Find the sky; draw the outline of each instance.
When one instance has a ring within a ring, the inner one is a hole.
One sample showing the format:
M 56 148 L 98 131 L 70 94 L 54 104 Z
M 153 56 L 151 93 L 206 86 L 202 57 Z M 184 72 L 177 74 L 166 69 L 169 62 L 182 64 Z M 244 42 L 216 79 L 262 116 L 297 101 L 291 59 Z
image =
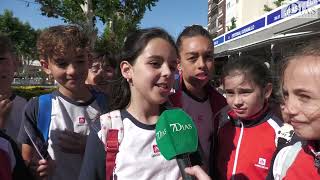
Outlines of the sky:
M 175 39 L 183 29 L 186 26 L 194 24 L 198 24 L 207 27 L 208 0 L 159 0 L 156 4 L 156 6 L 152 8 L 152 10 L 146 12 L 144 17 L 141 22 L 140 26 L 141 28 L 154 27 L 160 27 L 167 30 Z M 32 27 L 36 29 L 40 29 L 51 26 L 61 24 L 64 22 L 59 19 L 54 18 L 50 18 L 41 15 L 40 6 L 33 1 L 35 0 L 0 0 L 0 14 L 3 14 L 4 10 L 7 9 L 13 12 L 13 15 L 18 18 L 23 22 L 28 22 Z M 103 31 L 103 25 L 98 23 L 99 34 Z

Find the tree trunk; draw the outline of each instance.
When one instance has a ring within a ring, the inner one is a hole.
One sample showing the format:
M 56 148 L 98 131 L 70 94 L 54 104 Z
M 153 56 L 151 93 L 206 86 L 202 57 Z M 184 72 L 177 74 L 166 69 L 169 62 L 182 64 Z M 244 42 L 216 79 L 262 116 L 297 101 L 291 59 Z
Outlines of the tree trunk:
M 85 23 L 81 25 L 84 29 L 90 38 L 91 40 L 91 48 L 93 48 L 96 40 L 97 38 L 97 30 L 95 29 L 94 20 L 94 12 L 93 7 L 92 0 L 85 0 L 84 4 L 82 4 L 80 5 L 86 18 L 86 22 Z

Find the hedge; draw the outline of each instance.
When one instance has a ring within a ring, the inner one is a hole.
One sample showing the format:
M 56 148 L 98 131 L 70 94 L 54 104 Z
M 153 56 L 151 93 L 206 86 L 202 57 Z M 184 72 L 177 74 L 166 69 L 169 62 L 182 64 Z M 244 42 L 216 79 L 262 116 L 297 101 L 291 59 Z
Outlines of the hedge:
M 45 86 L 13 86 L 13 91 L 15 94 L 20 96 L 23 97 L 28 100 L 33 97 L 48 93 L 49 93 L 55 90 L 57 88 L 53 86 L 49 87 Z

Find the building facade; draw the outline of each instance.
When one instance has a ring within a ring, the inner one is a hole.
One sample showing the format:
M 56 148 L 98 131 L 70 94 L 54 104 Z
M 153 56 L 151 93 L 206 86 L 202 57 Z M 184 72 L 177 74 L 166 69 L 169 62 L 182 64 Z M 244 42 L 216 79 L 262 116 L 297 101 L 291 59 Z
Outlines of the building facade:
M 222 64 L 220 67 L 216 67 L 216 71 L 220 69 L 224 63 L 231 59 L 244 55 L 249 55 L 257 57 L 261 61 L 269 63 L 271 72 L 273 73 L 275 86 L 278 79 L 279 66 L 282 62 L 283 58 L 294 51 L 306 42 L 315 37 L 320 37 L 320 3 L 316 0 L 294 0 L 284 1 L 280 7 L 273 7 L 273 1 L 263 3 L 259 4 L 261 8 L 253 8 L 256 2 L 248 0 L 226 0 L 226 22 L 233 17 L 237 17 L 237 27 L 213 39 L 215 62 Z M 258 10 L 264 9 L 264 4 L 274 9 L 269 12 L 262 11 L 258 12 Z M 231 24 L 226 23 L 226 27 Z M 262 15 L 258 16 L 260 12 Z
M 275 5 L 272 3 L 276 0 L 208 0 L 208 29 L 211 34 L 218 36 L 236 27 L 240 27 L 252 21 L 266 13 L 264 10 L 264 6 L 266 5 L 271 8 L 275 8 Z M 231 24 L 233 19 L 235 26 Z
M 268 7 L 275 8 L 275 5 L 272 3 L 276 0 L 226 0 L 226 20 L 225 24 L 226 26 L 226 30 L 228 31 L 232 25 L 232 20 L 234 17 L 235 21 L 236 27 L 240 27 L 252 21 L 265 14 L 267 12 L 263 9 L 266 4 Z
M 218 36 L 224 33 L 225 33 L 225 16 L 226 10 L 225 5 L 226 0 L 208 0 L 208 31 L 214 36 Z

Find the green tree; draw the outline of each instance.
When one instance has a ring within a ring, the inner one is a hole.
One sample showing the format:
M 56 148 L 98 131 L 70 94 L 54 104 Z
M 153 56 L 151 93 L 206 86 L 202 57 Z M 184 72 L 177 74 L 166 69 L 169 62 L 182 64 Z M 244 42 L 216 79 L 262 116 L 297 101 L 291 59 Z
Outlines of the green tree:
M 226 27 L 228 28 L 228 32 L 229 31 L 236 28 L 236 19 L 237 18 L 233 17 L 231 19 L 231 26 Z
M 129 31 L 137 29 L 140 22 L 146 10 L 150 10 L 155 4 L 159 0 L 34 0 L 41 5 L 42 14 L 49 17 L 62 18 L 65 22 L 77 24 L 83 27 L 87 30 L 91 37 L 94 44 L 97 32 L 96 27 L 96 21 L 99 20 L 105 25 L 105 31 L 102 37 L 98 38 L 98 45 L 96 46 L 101 46 L 106 43 L 114 44 L 116 48 L 121 45 L 123 41 L 125 36 Z
M 40 30 L 36 30 L 31 27 L 28 23 L 24 23 L 19 20 L 18 18 L 14 17 L 12 12 L 8 10 L 5 10 L 3 14 L 0 15 L 0 32 L 5 34 L 9 36 L 13 42 L 14 44 L 15 49 L 18 56 L 22 61 L 22 63 L 26 65 L 30 65 L 31 64 L 33 60 L 37 59 L 36 44 L 36 40 Z
M 265 12 L 269 12 L 273 10 L 273 9 L 268 6 L 269 5 L 264 5 L 264 10 Z
M 283 2 L 287 0 L 277 0 L 272 3 L 277 7 L 280 7 L 283 3 Z M 267 5 L 264 5 L 264 10 L 265 12 L 269 12 L 273 10 L 272 8 Z
M 137 19 L 137 22 L 129 21 L 126 17 L 122 16 L 114 16 L 109 22 L 109 24 L 105 27 L 104 32 L 102 35 L 98 40 L 96 44 L 96 49 L 103 51 L 105 48 L 113 53 L 118 53 L 121 48 L 128 33 L 134 31 L 139 28 L 137 24 L 141 21 Z

